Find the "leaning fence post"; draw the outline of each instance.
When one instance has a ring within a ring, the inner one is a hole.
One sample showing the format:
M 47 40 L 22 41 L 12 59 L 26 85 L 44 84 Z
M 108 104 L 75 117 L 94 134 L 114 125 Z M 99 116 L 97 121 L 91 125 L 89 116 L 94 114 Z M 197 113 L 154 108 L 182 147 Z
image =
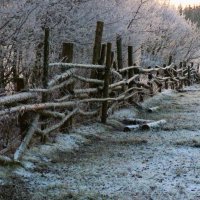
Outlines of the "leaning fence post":
M 100 58 L 98 64 L 100 65 L 104 65 L 105 61 L 106 53 L 106 44 L 102 44 Z M 98 70 L 98 79 L 103 80 L 103 71 L 102 70 Z M 101 92 L 100 92 L 98 96 L 101 96 Z
M 101 48 L 102 38 L 103 34 L 104 22 L 98 21 L 97 23 L 95 36 L 95 40 L 94 44 L 93 53 L 92 64 L 98 64 L 100 58 Z M 96 70 L 92 70 L 91 73 L 90 77 L 93 79 L 96 79 L 97 78 L 97 74 Z M 95 87 L 95 85 L 94 84 L 90 84 L 90 87 Z
M 106 44 L 103 44 L 101 48 L 101 52 L 100 57 L 98 64 L 100 65 L 104 65 L 105 64 L 106 50 Z M 98 70 L 98 76 L 97 74 L 98 78 L 98 79 L 103 80 L 104 80 L 103 74 L 103 70 L 99 69 L 101 70 Z M 100 99 L 102 96 L 102 90 L 99 90 L 97 95 Z
M 111 54 L 111 68 L 113 68 L 113 66 L 115 55 L 114 51 L 112 51 Z M 114 76 L 110 76 L 110 84 L 112 84 L 114 80 Z
M 109 94 L 109 82 L 110 76 L 111 60 L 111 53 L 112 45 L 111 43 L 107 43 L 107 49 L 106 60 L 106 64 L 104 76 L 104 81 L 103 94 L 103 98 L 108 98 Z M 101 121 L 102 123 L 106 123 L 107 115 L 107 113 L 108 101 L 104 101 L 102 104 L 102 112 Z

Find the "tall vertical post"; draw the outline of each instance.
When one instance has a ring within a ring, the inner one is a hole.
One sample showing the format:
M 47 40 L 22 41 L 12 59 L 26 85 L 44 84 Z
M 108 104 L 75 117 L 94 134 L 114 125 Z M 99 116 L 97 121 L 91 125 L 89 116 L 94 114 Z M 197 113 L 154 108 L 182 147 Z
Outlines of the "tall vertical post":
M 4 57 L 3 54 L 3 49 L 1 45 L 0 46 L 0 92 L 3 92 L 5 88 L 4 82 L 5 80 L 4 73 L 3 58 Z
M 95 36 L 95 40 L 94 44 L 93 53 L 92 64 L 98 64 L 100 58 L 101 48 L 102 38 L 103 34 L 104 22 L 98 21 L 97 23 Z M 93 79 L 96 79 L 97 78 L 97 74 L 96 70 L 92 70 L 91 73 L 90 77 Z M 94 84 L 90 84 L 90 87 L 95 87 L 95 85 Z
M 63 43 L 62 50 L 62 62 L 67 63 L 69 63 L 73 61 L 73 56 L 74 44 L 72 43 Z M 62 70 L 64 70 L 63 68 Z
M 43 68 L 42 70 L 42 59 L 43 55 L 42 57 L 43 53 L 42 55 L 43 47 L 44 43 L 42 42 L 41 42 L 36 46 L 35 53 L 35 62 L 32 72 L 31 79 L 31 83 L 35 85 L 33 86 L 36 86 L 41 85 L 42 77 L 43 73 L 42 75 Z
M 122 49 L 122 41 L 121 36 L 117 36 L 116 42 L 117 50 L 117 63 L 118 69 L 122 69 L 123 68 L 123 64 Z
M 133 66 L 133 47 L 132 46 L 128 46 L 128 66 Z M 129 69 L 128 74 L 128 79 L 129 79 L 134 76 L 132 75 L 134 74 L 133 71 L 133 69 Z M 131 82 L 128 87 L 131 88 L 133 85 Z
M 49 28 L 45 28 L 44 45 L 44 50 L 43 65 L 43 69 L 42 82 L 43 88 L 47 88 L 48 87 L 48 83 L 49 67 Z M 43 93 L 42 96 L 42 101 L 43 103 L 47 101 L 48 101 L 48 95 L 47 93 Z M 41 142 L 45 143 L 46 141 L 46 137 L 44 136 L 41 137 Z M 43 124 L 41 127 L 41 129 L 45 129 L 46 128 L 46 124 Z M 41 116 L 41 120 L 43 121 L 47 118 L 43 116 L 42 118 Z
M 183 74 L 183 62 L 180 62 L 179 67 L 181 70 L 181 74 L 180 74 L 182 78 Z M 181 80 L 180 79 L 178 88 L 181 89 L 183 88 L 183 80 Z
M 72 43 L 63 43 L 62 48 L 62 62 L 67 63 L 72 63 L 73 61 L 73 56 L 74 44 Z M 74 87 L 74 86 L 73 82 L 72 84 L 70 84 L 66 87 L 62 88 L 61 93 L 61 95 L 65 95 L 67 93 L 64 91 L 73 91 Z M 62 73 L 65 72 L 65 67 L 62 67 L 61 70 Z
M 200 64 L 198 64 L 197 67 L 197 73 L 199 73 Z
M 191 68 L 192 67 L 188 66 L 188 86 L 192 85 L 191 84 Z
M 68 63 L 72 63 L 73 62 L 73 58 L 74 44 L 72 43 L 63 43 L 62 50 L 62 62 Z M 66 131 L 70 126 L 71 128 L 73 123 L 73 119 L 72 117 L 64 123 L 60 128 L 60 132 L 66 132 Z M 66 93 L 66 91 L 72 92 L 74 89 L 74 83 L 72 83 L 68 85 L 67 86 L 62 88 L 61 93 L 61 95 L 65 95 Z M 62 69 L 61 67 L 61 71 L 64 72 L 65 70 L 64 66 Z
M 183 71 L 186 70 L 187 70 L 187 62 L 185 61 L 183 61 Z M 188 82 L 186 79 L 184 82 L 185 87 L 186 85 L 187 87 Z
M 190 84 L 193 84 L 195 80 L 195 78 L 193 74 L 191 78 L 190 76 Z M 195 70 L 194 69 L 194 62 L 191 62 L 190 74 L 191 76 L 191 71 Z
M 183 66 L 183 62 L 180 62 L 179 67 L 181 70 Z
M 106 60 L 106 64 L 104 76 L 104 81 L 103 94 L 103 98 L 108 98 L 109 94 L 109 81 L 110 77 L 111 61 L 111 53 L 112 45 L 111 43 L 107 43 L 107 49 Z M 108 101 L 104 101 L 102 104 L 102 112 L 101 121 L 102 123 L 106 123 L 107 117 Z
M 13 56 L 12 67 L 12 71 L 13 81 L 14 85 L 16 85 L 16 81 L 19 75 L 17 72 L 17 51 L 16 44 L 14 44 L 13 47 Z
M 43 88 L 47 88 L 48 86 L 48 82 L 49 68 L 48 70 L 49 66 L 48 68 L 49 62 L 49 28 L 45 28 L 44 46 L 44 51 L 43 66 L 43 73 L 42 80 Z M 48 95 L 45 93 L 43 93 L 42 98 L 42 102 L 46 102 L 48 99 Z
M 103 65 L 105 61 L 106 51 L 106 44 L 103 44 L 101 48 L 101 55 L 100 56 L 99 65 Z
M 24 138 L 25 134 L 25 133 L 27 130 L 29 126 L 29 120 L 31 117 L 29 113 L 25 112 L 26 113 L 20 113 L 19 117 L 18 118 L 19 125 L 20 129 L 20 134 L 22 139 Z M 23 78 L 17 78 L 15 81 L 16 86 L 15 87 L 17 92 L 19 92 L 23 90 L 24 88 L 25 90 L 25 82 Z M 28 103 L 26 99 L 25 101 L 21 102 L 25 104 Z
M 168 64 L 169 65 L 173 64 L 172 63 L 172 56 L 170 54 Z
M 101 48 L 101 52 L 100 57 L 98 64 L 100 65 L 104 65 L 105 61 L 106 53 L 106 44 L 103 44 Z M 102 80 L 103 79 L 103 75 L 102 70 L 98 70 L 98 79 Z

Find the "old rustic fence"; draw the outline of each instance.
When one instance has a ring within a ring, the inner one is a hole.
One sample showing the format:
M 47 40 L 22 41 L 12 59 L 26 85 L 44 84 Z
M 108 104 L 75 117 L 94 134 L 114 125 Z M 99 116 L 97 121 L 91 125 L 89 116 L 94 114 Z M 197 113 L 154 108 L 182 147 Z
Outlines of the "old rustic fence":
M 19 78 L 17 82 L 19 91 L 12 95 L 0 97 L 0 119 L 5 120 L 11 116 L 15 116 L 18 122 L 20 139 L 16 146 L 15 151 L 12 157 L 7 154 L 14 144 L 8 144 L 0 152 L 0 163 L 4 164 L 19 163 L 33 136 L 38 134 L 44 143 L 50 133 L 57 131 L 64 131 L 75 123 L 73 119 L 80 120 L 82 116 L 95 119 L 100 119 L 102 123 L 106 123 L 107 117 L 120 105 L 126 104 L 135 106 L 136 109 L 148 111 L 148 108 L 144 108 L 140 104 L 144 97 L 151 96 L 168 88 L 180 90 L 185 86 L 193 84 L 199 80 L 198 68 L 192 64 L 188 65 L 186 62 L 182 62 L 177 66 L 171 62 L 171 56 L 168 65 L 158 66 L 150 68 L 142 68 L 134 64 L 133 57 L 133 46 L 128 46 L 128 66 L 123 68 L 122 55 L 122 43 L 119 37 L 117 39 L 117 52 L 116 57 L 112 51 L 112 43 L 102 44 L 103 23 L 98 21 L 96 33 L 92 64 L 73 64 L 73 44 L 69 43 L 63 44 L 63 48 L 62 55 L 64 59 L 58 63 L 49 63 L 49 30 L 45 29 L 44 52 L 44 58 L 42 88 L 25 88 L 23 78 Z M 55 69 L 60 69 L 60 73 L 49 80 L 49 73 Z

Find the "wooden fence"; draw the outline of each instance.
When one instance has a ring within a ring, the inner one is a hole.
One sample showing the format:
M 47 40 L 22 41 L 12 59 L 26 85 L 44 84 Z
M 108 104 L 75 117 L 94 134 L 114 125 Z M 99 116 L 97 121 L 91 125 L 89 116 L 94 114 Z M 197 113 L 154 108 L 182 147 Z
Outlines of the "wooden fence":
M 23 78 L 19 78 L 18 83 L 19 83 L 18 92 L 12 95 L 0 97 L 0 120 L 5 119 L 11 115 L 17 116 L 20 126 L 20 132 L 22 139 L 20 143 L 16 148 L 15 152 L 12 158 L 4 155 L 10 149 L 9 145 L 0 151 L 0 163 L 4 164 L 19 163 L 33 136 L 34 135 L 39 135 L 44 143 L 49 134 L 55 131 L 64 131 L 74 123 L 73 120 L 81 115 L 90 118 L 100 119 L 102 123 L 106 123 L 107 117 L 120 105 L 126 104 L 135 106 L 136 109 L 148 111 L 148 108 L 141 107 L 140 102 L 147 96 L 152 96 L 158 92 L 169 88 L 177 90 L 181 90 L 185 86 L 191 85 L 199 80 L 198 68 L 195 68 L 193 64 L 188 65 L 184 61 L 177 66 L 171 62 L 171 57 L 167 66 L 165 65 L 145 69 L 134 64 L 133 57 L 133 46 L 128 46 L 128 66 L 123 67 L 122 56 L 122 43 L 120 38 L 117 38 L 117 55 L 115 61 L 111 43 L 102 44 L 103 23 L 98 21 L 93 56 L 93 64 L 77 64 L 71 63 L 73 59 L 73 44 L 63 44 L 62 57 L 68 58 L 62 62 L 56 63 L 49 63 L 49 30 L 45 29 L 44 52 L 44 56 L 43 77 L 42 81 L 43 87 L 28 89 L 23 85 Z M 49 72 L 55 69 L 60 69 L 60 73 L 49 80 Z M 45 123 L 48 119 L 52 119 L 51 123 Z M 27 122 L 27 118 L 31 119 L 31 123 Z M 82 74 L 88 74 L 84 77 Z

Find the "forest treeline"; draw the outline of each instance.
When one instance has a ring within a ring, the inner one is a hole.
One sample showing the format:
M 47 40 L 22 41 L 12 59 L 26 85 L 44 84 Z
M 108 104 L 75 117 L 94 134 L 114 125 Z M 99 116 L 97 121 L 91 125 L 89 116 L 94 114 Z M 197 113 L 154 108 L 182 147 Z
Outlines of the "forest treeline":
M 186 19 L 191 21 L 191 22 L 196 24 L 199 28 L 200 26 L 200 5 L 198 6 L 189 6 L 191 5 L 188 6 L 184 8 L 183 9 L 180 5 L 179 8 L 179 10 L 180 14 L 185 16 Z
M 40 83 L 41 66 L 43 65 L 43 47 L 44 29 L 48 27 L 50 31 L 50 47 L 49 62 L 58 62 L 62 60 L 61 51 L 62 43 L 67 42 L 74 43 L 74 62 L 81 63 L 92 63 L 92 51 L 94 40 L 95 25 L 97 21 L 103 21 L 105 25 L 104 29 L 103 40 L 104 43 L 109 42 L 116 43 L 116 37 L 121 36 L 123 45 L 123 62 L 127 62 L 127 46 L 132 44 L 135 63 L 144 67 L 150 66 L 161 65 L 168 62 L 169 56 L 172 56 L 174 62 L 178 63 L 183 60 L 189 62 L 199 59 L 200 41 L 200 37 L 199 30 L 195 24 L 181 16 L 178 11 L 166 4 L 165 1 L 151 0 L 86 0 L 82 1 L 78 0 L 57 0 L 49 1 L 37 0 L 33 1 L 27 0 L 2 0 L 0 6 L 0 87 L 2 92 L 10 84 L 9 90 L 17 77 L 25 77 L 27 87 L 38 86 Z M 116 46 L 114 45 L 114 51 L 116 51 Z

